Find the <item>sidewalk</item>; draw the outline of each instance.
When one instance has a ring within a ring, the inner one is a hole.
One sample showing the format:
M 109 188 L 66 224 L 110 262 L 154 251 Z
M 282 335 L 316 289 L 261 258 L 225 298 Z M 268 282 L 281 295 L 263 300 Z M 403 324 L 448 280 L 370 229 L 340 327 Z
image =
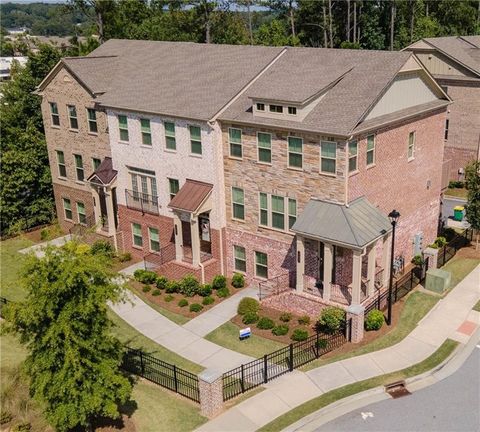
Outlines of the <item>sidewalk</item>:
M 265 385 L 266 390 L 237 405 L 200 427 L 197 431 L 254 431 L 299 405 L 329 391 L 342 386 L 406 368 L 422 361 L 434 352 L 448 337 L 463 342 L 480 326 L 480 314 L 471 310 L 480 298 L 480 264 L 426 315 L 409 335 L 398 344 L 385 349 L 329 364 L 304 373 L 297 371 L 283 376 Z
M 31 253 L 29 252 L 34 252 L 36 256 L 40 258 L 45 255 L 43 249 L 48 246 L 62 246 L 70 240 L 72 236 L 68 233 L 67 235 L 53 239 L 53 240 L 48 241 L 28 247 L 19 251 L 19 253 L 26 254 Z

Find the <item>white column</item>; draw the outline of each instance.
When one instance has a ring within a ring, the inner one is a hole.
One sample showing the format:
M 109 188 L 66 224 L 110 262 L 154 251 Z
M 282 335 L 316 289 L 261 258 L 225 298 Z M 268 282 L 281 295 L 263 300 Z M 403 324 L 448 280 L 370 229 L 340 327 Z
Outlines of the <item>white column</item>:
M 97 227 L 101 226 L 101 219 L 100 200 L 98 192 L 96 188 L 92 186 L 91 189 L 92 194 L 94 202 L 94 214 L 95 224 Z
M 183 261 L 183 242 L 182 227 L 182 223 L 177 213 L 175 212 L 173 213 L 174 225 L 175 244 L 176 260 L 179 261 Z
M 391 233 L 388 234 L 388 235 L 383 238 L 383 248 L 382 252 L 383 264 L 383 287 L 388 286 L 389 282 L 390 272 L 390 267 L 391 245 Z
M 296 239 L 296 253 L 297 251 L 296 258 L 296 292 L 303 292 L 304 288 L 305 259 L 305 249 L 304 238 L 297 234 Z
M 196 216 L 190 218 L 191 236 L 192 258 L 192 264 L 197 267 L 200 263 L 200 241 L 198 223 L 198 217 Z
M 324 243 L 324 261 L 323 266 L 324 270 L 323 285 L 323 300 L 330 301 L 331 291 L 332 274 L 333 266 L 333 248 L 332 244 Z
M 115 233 L 115 225 L 114 212 L 112 196 L 112 191 L 108 189 L 108 193 L 106 190 L 105 194 L 106 206 L 107 211 L 108 229 L 108 234 L 110 235 L 114 235 Z
M 373 295 L 375 291 L 375 280 L 376 260 L 376 244 L 372 245 L 370 250 L 368 254 L 368 259 L 367 276 L 368 280 L 367 295 L 369 297 Z
M 361 281 L 362 259 L 362 255 L 361 251 L 356 251 L 356 249 L 353 253 L 353 262 L 352 267 L 353 265 L 352 284 L 352 300 L 351 304 L 356 305 L 360 304 L 361 300 Z

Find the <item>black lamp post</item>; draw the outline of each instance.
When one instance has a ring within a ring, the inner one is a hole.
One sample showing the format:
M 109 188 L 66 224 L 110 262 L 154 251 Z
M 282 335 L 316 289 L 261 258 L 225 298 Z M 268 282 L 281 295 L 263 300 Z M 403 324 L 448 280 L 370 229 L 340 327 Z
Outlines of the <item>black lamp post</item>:
M 395 233 L 396 225 L 400 216 L 400 213 L 394 209 L 390 212 L 388 216 L 390 220 L 392 227 L 392 237 L 391 252 L 390 269 L 389 288 L 388 303 L 387 324 L 391 326 L 392 310 L 392 302 L 393 280 L 393 273 L 394 253 Z

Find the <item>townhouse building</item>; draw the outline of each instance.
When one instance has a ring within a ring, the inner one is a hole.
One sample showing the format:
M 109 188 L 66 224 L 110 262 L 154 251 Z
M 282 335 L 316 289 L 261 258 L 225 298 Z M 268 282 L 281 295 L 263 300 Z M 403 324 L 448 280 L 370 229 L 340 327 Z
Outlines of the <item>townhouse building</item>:
M 68 72 L 85 94 L 81 102 L 94 107 L 105 134 L 83 147 L 86 158 L 103 150 L 101 166 L 87 174 L 95 223 L 108 219 L 108 235 L 112 233 L 118 250 L 127 251 L 169 277 L 178 278 L 190 273 L 207 282 L 216 274 L 244 273 L 249 282 L 295 288 L 299 301 L 316 300 L 326 303 L 360 304 L 388 281 L 391 227 L 387 214 L 394 208 L 401 213 L 394 254 L 407 261 L 435 239 L 438 219 L 445 116 L 450 99 L 411 53 L 374 52 L 347 50 L 211 45 L 166 42 L 110 40 L 82 59 L 63 59 L 40 87 L 46 130 L 49 126 L 50 102 L 72 105 L 76 93 L 64 87 L 63 73 Z M 70 131 L 67 123 L 62 135 L 46 134 L 53 174 L 57 172 L 56 148 L 70 145 Z M 63 224 L 70 223 L 61 194 L 56 196 L 58 213 Z M 101 193 L 111 198 L 105 212 L 97 202 Z M 85 187 L 73 178 L 71 189 Z
M 404 49 L 413 52 L 422 64 L 434 77 L 454 102 L 448 109 L 445 127 L 445 150 L 444 154 L 445 168 L 445 187 L 449 180 L 463 180 L 466 165 L 471 161 L 480 159 L 480 36 L 449 36 L 451 37 L 425 38 Z

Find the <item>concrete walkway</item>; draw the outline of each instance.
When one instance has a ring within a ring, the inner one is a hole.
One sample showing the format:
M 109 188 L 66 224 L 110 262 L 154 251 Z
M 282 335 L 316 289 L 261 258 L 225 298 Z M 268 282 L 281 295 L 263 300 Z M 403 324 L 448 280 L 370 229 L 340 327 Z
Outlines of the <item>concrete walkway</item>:
M 18 251 L 23 254 L 27 254 L 31 252 L 35 253 L 36 256 L 40 258 L 44 256 L 44 252 L 43 249 L 48 246 L 55 246 L 57 247 L 62 246 L 69 241 L 70 241 L 72 236 L 70 234 L 60 237 L 41 243 L 28 247 Z
M 407 337 L 397 344 L 385 349 L 329 364 L 312 370 L 306 373 L 298 371 L 284 375 L 266 385 L 266 390 L 244 401 L 200 427 L 197 431 L 254 431 L 301 404 L 336 388 L 373 377 L 403 369 L 422 361 L 434 352 L 448 338 L 452 338 L 464 344 L 480 325 L 480 313 L 471 310 L 480 298 L 480 264 L 425 316 L 418 325 Z

